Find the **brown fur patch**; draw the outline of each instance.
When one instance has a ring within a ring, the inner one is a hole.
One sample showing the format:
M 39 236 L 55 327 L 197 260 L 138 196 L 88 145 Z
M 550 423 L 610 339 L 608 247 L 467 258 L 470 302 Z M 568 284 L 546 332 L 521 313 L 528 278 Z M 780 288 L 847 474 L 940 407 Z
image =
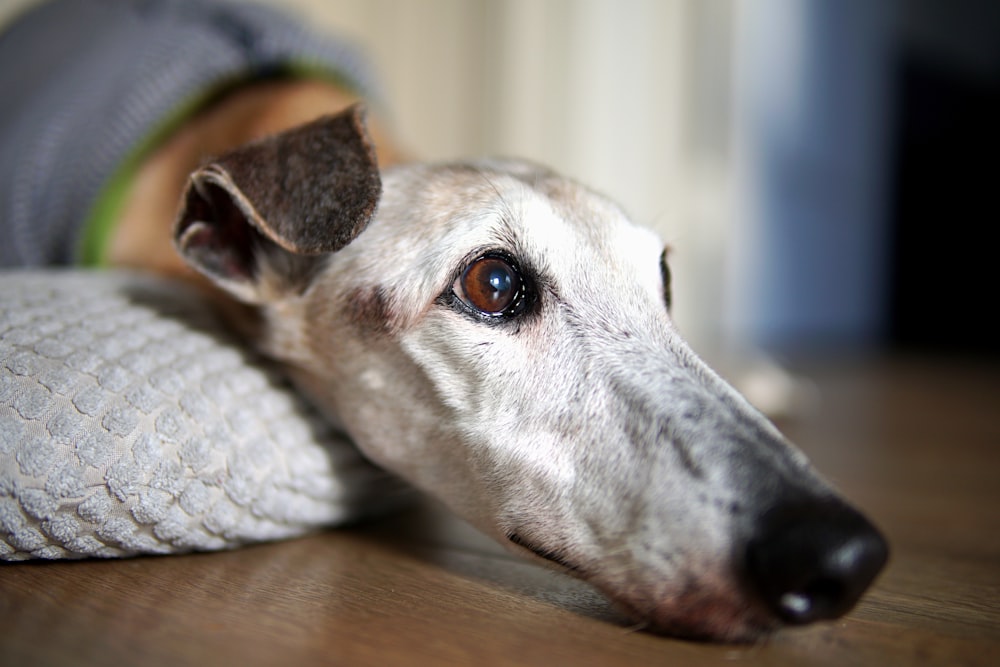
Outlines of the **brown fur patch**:
M 395 316 L 387 293 L 384 288 L 377 286 L 375 287 L 363 287 L 354 290 L 347 295 L 344 312 L 351 323 L 366 332 L 376 334 L 386 334 L 392 332 Z

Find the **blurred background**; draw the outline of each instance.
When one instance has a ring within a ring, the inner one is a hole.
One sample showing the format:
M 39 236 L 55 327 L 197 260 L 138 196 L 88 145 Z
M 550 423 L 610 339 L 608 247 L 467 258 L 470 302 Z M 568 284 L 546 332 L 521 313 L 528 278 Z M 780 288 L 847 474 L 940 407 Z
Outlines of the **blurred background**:
M 432 160 L 489 154 L 521 155 L 553 166 L 618 199 L 637 221 L 654 226 L 674 248 L 675 320 L 697 349 L 711 358 L 754 350 L 814 348 L 899 349 L 995 356 L 998 351 L 993 256 L 997 251 L 1000 102 L 1000 2 L 987 0 L 422 0 L 292 0 L 272 3 L 362 44 L 381 76 L 389 119 L 402 143 L 415 156 Z M 0 0 L 0 23 L 33 3 L 29 0 Z

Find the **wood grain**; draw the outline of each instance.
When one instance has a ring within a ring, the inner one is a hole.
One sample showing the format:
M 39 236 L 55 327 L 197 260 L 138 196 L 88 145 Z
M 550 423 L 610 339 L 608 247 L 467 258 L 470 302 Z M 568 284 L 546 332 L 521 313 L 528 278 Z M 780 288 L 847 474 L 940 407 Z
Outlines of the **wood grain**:
M 673 640 L 634 630 L 587 585 L 514 559 L 461 523 L 431 505 L 372 525 L 224 553 L 112 561 L 7 564 L 0 567 L 0 665 L 192 664 L 467 665 L 837 665 L 998 665 L 1000 654 L 1000 367 L 923 361 L 840 361 L 833 363 L 800 363 L 801 374 L 815 378 L 822 400 L 815 413 L 781 425 L 831 478 L 887 532 L 894 550 L 890 567 L 854 612 L 836 623 L 782 632 L 758 646 L 721 646 Z

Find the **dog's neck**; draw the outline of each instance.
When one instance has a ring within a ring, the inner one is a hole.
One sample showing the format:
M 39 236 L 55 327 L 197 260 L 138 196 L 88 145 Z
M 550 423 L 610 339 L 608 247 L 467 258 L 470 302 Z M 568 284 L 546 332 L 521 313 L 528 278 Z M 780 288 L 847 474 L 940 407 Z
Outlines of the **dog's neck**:
M 209 158 L 247 142 L 309 121 L 320 115 L 338 111 L 358 101 L 358 96 L 330 83 L 316 80 L 274 80 L 241 87 L 199 112 L 152 151 L 139 167 L 124 201 L 105 255 L 107 262 L 114 266 L 132 267 L 199 281 L 195 274 L 181 259 L 173 247 L 171 232 L 181 194 L 190 173 Z M 384 166 L 396 162 L 400 159 L 376 121 L 369 125 L 377 148 L 379 163 Z

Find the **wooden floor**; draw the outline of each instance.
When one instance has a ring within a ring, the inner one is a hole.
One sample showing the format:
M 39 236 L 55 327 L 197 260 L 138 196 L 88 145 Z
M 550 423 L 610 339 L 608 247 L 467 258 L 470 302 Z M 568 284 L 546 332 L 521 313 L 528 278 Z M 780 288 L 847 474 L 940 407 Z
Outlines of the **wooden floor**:
M 2 565 L 0 569 L 0 665 L 416 665 L 803 665 L 1000 665 L 1000 367 L 898 360 L 798 364 L 797 371 L 814 378 L 822 399 L 815 413 L 782 425 L 824 471 L 886 531 L 893 545 L 892 563 L 871 593 L 847 619 L 814 628 L 784 631 L 762 646 L 719 646 L 673 640 L 630 629 L 595 593 L 575 581 L 510 558 L 458 522 L 430 508 L 373 525 L 227 553 L 112 561 Z

